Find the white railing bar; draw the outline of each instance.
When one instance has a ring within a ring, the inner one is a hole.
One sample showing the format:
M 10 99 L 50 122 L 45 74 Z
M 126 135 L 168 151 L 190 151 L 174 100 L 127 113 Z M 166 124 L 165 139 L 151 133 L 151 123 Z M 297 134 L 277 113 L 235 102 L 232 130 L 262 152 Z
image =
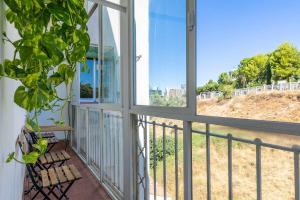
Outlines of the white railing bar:
M 153 182 L 154 181 L 153 185 L 154 189 L 154 200 L 156 200 L 157 187 L 156 186 L 156 154 L 157 156 L 156 147 L 156 123 L 154 120 L 152 124 L 153 130 L 153 155 L 154 153 L 153 158 L 153 174 L 154 178 Z
M 145 200 L 148 200 L 149 198 L 149 181 L 148 164 L 148 136 L 147 131 L 148 131 L 147 129 L 148 125 L 149 124 L 145 123 L 143 128 L 144 134 L 144 144 L 145 154 L 144 165 L 145 181 L 145 193 L 144 191 Z M 147 119 L 146 117 L 145 115 L 145 119 Z
M 294 152 L 294 150 L 292 148 L 278 145 L 274 144 L 266 143 L 262 142 L 261 146 L 266 147 L 281 150 L 290 152 Z M 241 142 L 250 144 L 254 144 L 256 143 L 252 140 L 242 138 L 234 137 L 232 135 L 232 140 L 239 142 Z M 211 136 L 225 139 L 229 137 L 228 136 L 216 133 L 210 132 L 209 135 Z M 206 135 L 206 131 L 192 130 L 193 133 Z M 148 122 L 146 123 L 151 124 L 155 123 L 158 126 L 163 126 L 163 124 L 162 123 L 152 122 Z M 170 128 L 174 129 L 175 127 L 176 126 L 165 125 L 166 128 Z M 183 130 L 183 128 L 179 127 L 176 128 L 179 130 Z M 143 121 L 141 122 L 146 122 L 144 121 Z
M 294 149 L 290 147 L 282 146 L 274 144 L 266 143 L 262 142 L 261 145 L 262 147 L 266 147 L 275 149 L 284 151 L 293 152 L 294 152 Z M 232 136 L 232 140 L 234 141 L 250 144 L 256 145 L 255 141 L 247 139 L 241 138 L 236 137 Z M 210 136 L 221 138 L 225 139 L 229 137 L 228 136 L 215 133 L 210 132 Z M 193 133 L 205 135 L 207 133 L 203 131 L 193 130 Z
M 163 184 L 164 196 L 164 200 L 168 199 L 167 198 L 167 193 L 166 184 L 167 180 L 166 169 L 166 137 L 165 139 L 166 135 L 166 125 L 167 124 L 163 123 L 163 180 L 164 180 Z
M 178 128 L 175 124 L 174 129 L 174 135 L 175 139 L 174 137 L 175 143 L 175 194 L 176 192 L 175 197 L 175 199 L 178 200 L 179 198 L 179 188 L 178 183 L 179 185 L 178 180 L 178 164 L 179 166 L 178 157 Z
M 208 124 L 206 124 L 206 164 L 207 180 L 207 199 L 210 200 L 211 200 L 211 162 L 210 155 L 211 157 L 210 148 L 210 125 Z
M 257 193 L 257 200 L 261 200 L 262 198 L 262 182 L 261 165 L 261 147 L 262 141 L 259 139 L 255 139 L 256 147 L 256 177 Z
M 187 121 L 184 121 L 183 126 L 184 126 L 183 137 L 184 149 L 183 147 L 184 155 L 184 199 L 187 200 L 192 200 L 193 198 L 193 193 L 192 174 L 192 123 Z
M 295 188 L 295 200 L 300 200 L 300 185 L 299 180 L 300 182 L 300 177 L 299 172 L 300 174 L 299 163 L 299 159 L 300 147 L 295 145 L 294 147 L 293 145 L 294 153 L 294 180 L 295 184 L 294 182 Z
M 232 176 L 232 135 L 230 134 L 227 135 L 228 139 L 228 198 L 229 200 L 233 200 L 233 190 L 232 179 L 233 181 Z

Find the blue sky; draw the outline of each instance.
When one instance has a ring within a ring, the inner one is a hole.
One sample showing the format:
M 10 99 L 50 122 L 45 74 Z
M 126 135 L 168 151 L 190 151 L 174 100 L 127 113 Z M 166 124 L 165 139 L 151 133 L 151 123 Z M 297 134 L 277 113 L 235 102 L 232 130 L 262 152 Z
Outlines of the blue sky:
M 216 80 L 220 72 L 229 71 L 236 67 L 241 59 L 255 55 L 259 53 L 265 53 L 274 50 L 277 46 L 286 41 L 292 42 L 295 46 L 300 47 L 300 0 L 198 0 L 197 7 L 197 80 L 198 86 L 202 85 L 210 79 Z M 163 89 L 164 87 L 179 88 L 181 83 L 185 83 L 185 79 L 186 75 L 185 70 L 185 53 L 186 49 L 185 44 L 185 9 L 184 0 L 150 0 L 150 31 L 149 35 L 150 47 L 150 85 Z

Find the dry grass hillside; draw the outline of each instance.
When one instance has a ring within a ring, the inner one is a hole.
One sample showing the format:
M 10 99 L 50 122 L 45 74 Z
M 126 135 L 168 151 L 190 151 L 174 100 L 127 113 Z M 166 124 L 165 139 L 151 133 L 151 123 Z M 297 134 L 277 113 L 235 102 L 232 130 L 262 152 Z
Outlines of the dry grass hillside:
M 198 104 L 198 110 L 199 114 L 215 116 L 234 117 L 252 119 L 273 120 L 277 121 L 300 122 L 300 91 L 296 92 L 269 92 L 257 94 L 252 94 L 244 96 L 235 97 L 231 99 L 221 100 L 215 99 L 199 101 Z
M 270 93 L 253 94 L 245 96 L 236 97 L 226 100 L 217 100 L 219 99 L 200 101 L 198 107 L 199 114 L 218 116 L 281 121 L 296 122 L 300 122 L 300 92 L 274 92 Z M 290 200 L 294 199 L 294 178 L 293 153 L 289 153 L 278 150 L 266 148 L 262 148 L 262 178 L 263 176 L 262 193 L 263 199 L 275 200 Z M 239 200 L 256 200 L 256 195 L 255 146 L 234 142 L 233 155 L 233 187 L 234 199 Z M 212 199 L 217 200 L 224 200 L 228 199 L 228 177 L 227 140 L 212 138 L 211 145 Z M 193 160 L 193 187 L 194 199 L 201 200 L 206 199 L 206 189 L 205 136 L 193 134 L 192 150 Z M 263 141 L 286 146 L 300 145 L 300 137 L 294 136 L 280 135 L 272 133 L 255 132 L 227 127 L 217 126 L 213 125 L 211 128 L 213 132 L 224 134 L 231 133 L 237 136 L 250 139 L 261 138 Z M 175 200 L 175 179 L 174 156 L 167 157 L 167 190 L 168 196 Z M 183 153 L 181 148 L 179 155 L 179 199 L 183 199 Z M 162 196 L 163 174 L 163 163 L 159 162 L 157 167 L 158 191 L 158 195 Z M 178 124 L 176 125 L 183 127 L 180 121 L 153 118 L 153 120 L 171 125 Z M 193 124 L 193 129 L 204 130 L 204 124 Z M 153 191 L 153 179 L 151 179 L 151 194 Z M 156 133 L 162 133 L 159 128 Z M 182 139 L 182 133 L 180 133 L 180 142 Z

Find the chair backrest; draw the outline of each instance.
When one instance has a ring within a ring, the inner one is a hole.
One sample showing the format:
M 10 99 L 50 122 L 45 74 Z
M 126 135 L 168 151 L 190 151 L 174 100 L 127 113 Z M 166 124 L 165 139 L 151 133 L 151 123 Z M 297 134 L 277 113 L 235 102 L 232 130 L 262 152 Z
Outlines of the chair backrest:
M 30 148 L 30 143 L 29 145 L 27 138 L 26 139 L 26 135 L 24 128 L 19 135 L 17 140 L 17 144 L 18 143 L 21 150 L 23 154 L 28 153 L 32 150 Z
M 37 143 L 37 139 L 35 134 L 34 132 L 30 132 L 24 129 L 23 132 L 24 135 L 27 142 L 29 146 L 29 150 L 32 151 L 34 150 L 34 147 L 32 145 Z
M 31 146 L 29 142 L 28 143 L 27 133 L 25 129 L 23 129 L 21 133 L 20 133 L 18 137 L 17 142 L 18 143 L 20 148 L 23 155 L 32 151 L 30 149 L 31 147 Z M 39 177 L 38 173 L 35 171 L 34 166 L 33 164 L 26 164 L 26 168 L 28 172 L 30 178 L 35 187 L 40 188 L 38 181 L 35 177 Z

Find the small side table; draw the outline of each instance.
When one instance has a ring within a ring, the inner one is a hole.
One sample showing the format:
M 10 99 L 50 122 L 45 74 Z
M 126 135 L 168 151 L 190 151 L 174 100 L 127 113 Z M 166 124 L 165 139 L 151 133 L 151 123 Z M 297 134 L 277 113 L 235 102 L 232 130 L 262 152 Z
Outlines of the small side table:
M 62 132 L 60 131 L 64 132 L 65 138 L 65 148 L 66 150 L 68 146 L 69 148 L 70 139 L 70 135 L 74 130 L 75 129 L 68 125 L 59 126 L 61 125 L 52 125 L 48 126 L 40 126 L 40 132 Z

